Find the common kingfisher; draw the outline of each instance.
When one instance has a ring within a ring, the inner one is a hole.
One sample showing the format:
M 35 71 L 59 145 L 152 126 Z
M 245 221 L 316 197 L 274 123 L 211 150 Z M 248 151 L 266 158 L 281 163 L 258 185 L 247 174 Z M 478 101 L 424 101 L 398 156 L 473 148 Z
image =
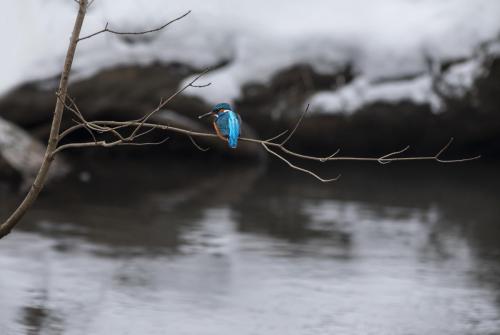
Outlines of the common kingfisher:
M 240 134 L 241 120 L 240 116 L 235 112 L 233 110 L 230 104 L 226 103 L 219 103 L 214 106 L 211 111 L 198 117 L 201 119 L 206 116 L 210 115 L 214 116 L 213 126 L 217 136 L 225 141 L 227 140 L 229 144 L 229 147 L 235 149 L 237 146 L 238 138 Z

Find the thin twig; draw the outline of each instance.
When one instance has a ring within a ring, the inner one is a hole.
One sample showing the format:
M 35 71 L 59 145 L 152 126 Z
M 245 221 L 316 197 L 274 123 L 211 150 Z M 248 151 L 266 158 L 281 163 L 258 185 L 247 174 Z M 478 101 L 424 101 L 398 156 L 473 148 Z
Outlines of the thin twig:
M 153 142 L 140 142 L 122 143 L 117 144 L 119 145 L 138 146 L 146 146 L 159 145 L 164 143 L 170 139 L 170 137 L 165 137 L 165 138 L 159 141 Z
M 94 142 L 97 142 L 97 139 L 92 131 L 92 130 L 87 127 L 83 127 L 90 135 Z M 80 124 L 80 121 L 73 119 L 72 119 L 76 124 Z
M 277 139 L 284 135 L 289 131 L 287 130 L 284 131 L 277 135 L 271 138 L 264 140 L 267 142 L 272 142 L 272 141 Z
M 209 150 L 211 148 L 202 148 L 194 139 L 192 135 L 188 134 L 187 136 L 188 136 L 194 146 L 199 150 L 203 152 L 205 152 Z
M 288 136 L 281 142 L 281 146 L 284 146 L 289 139 L 293 136 L 296 130 L 297 130 L 303 119 L 307 113 L 310 105 L 308 104 L 303 112 L 295 125 L 295 126 Z
M 58 100 L 60 100 L 64 107 L 73 113 L 79 120 L 80 121 L 72 119 L 76 124 L 82 123 L 84 124 L 84 128 L 90 135 L 94 141 L 94 142 L 98 142 L 93 132 L 92 131 L 91 127 L 88 126 L 86 121 L 78 108 L 78 107 L 74 101 L 70 96 L 68 93 L 65 98 L 68 98 L 74 107 L 72 107 L 66 104 L 62 99 L 59 93 L 60 92 L 56 92 L 56 96 Z M 58 143 L 60 139 L 61 138 L 58 138 Z
M 142 118 L 140 123 L 133 131 L 130 135 L 128 139 L 133 140 L 134 137 L 139 130 L 150 117 L 156 113 L 173 99 L 178 95 L 183 92 L 188 88 L 191 87 L 196 87 L 194 86 L 193 86 L 195 82 L 208 72 L 210 71 L 210 67 L 206 69 L 196 76 L 188 83 L 182 87 L 168 98 L 164 100 L 162 97 L 160 104 L 152 111 Z
M 335 151 L 335 152 L 328 156 L 321 159 L 320 160 L 321 162 L 325 162 L 337 155 L 340 151 L 340 148 Z
M 180 20 L 185 17 L 192 12 L 191 11 L 190 9 L 189 11 L 178 17 L 156 28 L 151 29 L 143 31 L 135 32 L 122 32 L 114 30 L 108 28 L 109 23 L 106 23 L 105 28 L 101 30 L 86 36 L 82 37 L 77 40 L 79 42 L 90 38 L 100 34 L 108 32 L 113 34 L 120 35 L 141 35 L 156 32 L 161 30 L 173 23 Z
M 378 161 L 381 164 L 387 164 L 391 162 L 391 160 L 386 158 L 399 154 L 400 154 L 404 152 L 410 148 L 409 144 L 408 146 L 407 146 L 401 150 L 389 153 L 379 158 Z
M 164 143 L 171 138 L 167 137 L 161 141 L 155 142 L 125 142 L 122 140 L 116 140 L 111 142 L 103 141 L 105 140 L 94 142 L 84 142 L 70 143 L 59 146 L 54 152 L 54 155 L 64 150 L 72 148 L 98 147 L 105 147 L 107 148 L 117 146 L 142 146 L 159 145 Z
M 138 134 L 134 137 L 134 140 L 151 132 L 155 130 L 154 128 L 150 128 L 150 129 L 144 131 Z M 128 141 L 127 137 L 125 140 L 126 141 Z

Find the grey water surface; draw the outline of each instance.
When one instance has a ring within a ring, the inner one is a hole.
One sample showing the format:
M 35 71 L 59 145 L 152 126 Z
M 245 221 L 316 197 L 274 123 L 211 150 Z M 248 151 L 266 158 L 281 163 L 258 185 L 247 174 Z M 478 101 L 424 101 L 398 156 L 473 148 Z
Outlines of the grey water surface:
M 231 166 L 193 162 L 128 162 L 118 159 L 91 173 L 84 171 L 47 189 L 19 228 L 0 243 L 0 334 L 194 334 L 378 334 L 500 334 L 500 182 L 497 176 L 498 166 L 479 164 L 444 166 L 433 163 L 419 165 L 405 164 L 380 167 L 373 165 L 327 165 L 319 171 L 327 177 L 343 172 L 342 180 L 332 184 L 323 184 L 285 167 Z M 0 211 L 3 218 L 17 201 L 11 188 L 2 185 Z

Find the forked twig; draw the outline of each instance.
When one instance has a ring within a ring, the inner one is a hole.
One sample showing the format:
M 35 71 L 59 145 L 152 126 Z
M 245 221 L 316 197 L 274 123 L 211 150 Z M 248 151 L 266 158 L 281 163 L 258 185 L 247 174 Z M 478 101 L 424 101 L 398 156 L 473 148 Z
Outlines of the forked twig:
M 389 159 L 388 158 L 395 155 L 400 154 L 406 151 L 411 147 L 409 145 L 407 146 L 401 150 L 389 153 L 379 158 L 378 161 L 381 164 L 387 164 L 393 161 Z
M 292 168 L 297 170 L 308 174 L 314 177 L 320 181 L 323 182 L 331 182 L 335 181 L 339 179 L 341 175 L 340 174 L 336 177 L 331 179 L 326 179 L 322 178 L 316 174 L 311 171 L 304 168 L 299 167 L 293 164 L 285 158 L 284 157 L 269 149 L 265 142 L 261 142 L 262 146 L 264 147 L 266 151 L 283 161 Z

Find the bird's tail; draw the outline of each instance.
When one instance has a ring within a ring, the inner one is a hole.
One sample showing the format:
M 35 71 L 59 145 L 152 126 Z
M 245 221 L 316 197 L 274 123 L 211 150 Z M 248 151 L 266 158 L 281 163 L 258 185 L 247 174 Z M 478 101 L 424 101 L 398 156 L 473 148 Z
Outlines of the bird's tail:
M 238 138 L 240 133 L 240 126 L 238 118 L 234 112 L 230 111 L 229 112 L 228 122 L 229 128 L 229 134 L 228 138 L 229 146 L 233 149 L 237 147 Z

